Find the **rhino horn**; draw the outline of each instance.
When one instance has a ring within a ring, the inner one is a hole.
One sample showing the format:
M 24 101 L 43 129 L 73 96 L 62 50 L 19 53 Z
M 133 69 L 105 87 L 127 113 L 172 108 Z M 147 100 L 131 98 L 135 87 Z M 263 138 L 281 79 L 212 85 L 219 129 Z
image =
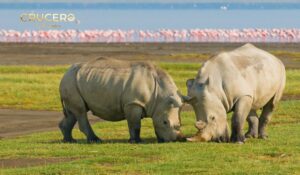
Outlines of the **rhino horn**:
M 182 102 L 186 103 L 190 103 L 196 98 L 194 97 L 193 97 L 181 95 Z
M 195 142 L 199 140 L 194 136 L 194 137 L 187 138 L 186 140 L 190 142 Z

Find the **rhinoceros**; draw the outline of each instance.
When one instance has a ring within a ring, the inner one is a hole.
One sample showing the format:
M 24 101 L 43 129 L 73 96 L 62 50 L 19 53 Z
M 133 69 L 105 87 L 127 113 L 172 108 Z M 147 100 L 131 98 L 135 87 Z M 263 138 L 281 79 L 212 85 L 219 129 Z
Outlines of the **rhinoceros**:
M 64 142 L 74 142 L 72 135 L 72 130 L 77 120 L 78 122 L 80 131 L 86 135 L 88 142 L 101 142 L 102 140 L 96 136 L 91 127 L 87 118 L 87 112 L 90 111 L 96 116 L 108 121 L 116 121 L 127 120 L 130 137 L 129 142 L 134 143 L 141 142 L 140 135 L 141 119 L 145 117 L 150 117 L 152 118 L 158 142 L 165 142 L 179 140 L 184 140 L 184 136 L 180 133 L 180 123 L 179 112 L 182 105 L 182 97 L 172 79 L 167 73 L 150 63 L 140 62 L 131 62 L 118 60 L 110 58 L 101 58 L 85 63 L 75 64 L 65 73 L 59 87 L 64 116 L 59 125 L 64 137 Z
M 228 52 L 222 52 L 212 57 L 202 65 L 197 74 L 196 78 L 187 80 L 186 84 L 188 89 L 188 97 L 187 102 L 193 106 L 196 116 L 197 121 L 195 125 L 198 129 L 197 135 L 187 139 L 190 141 L 229 141 L 240 143 L 244 143 L 245 137 L 257 137 L 265 139 L 267 135 L 265 131 L 266 126 L 270 120 L 274 108 L 281 98 L 285 85 L 286 77 L 285 68 L 282 62 L 274 56 L 267 52 L 257 48 L 251 44 L 246 44 L 236 49 Z M 232 121 L 232 133 L 230 139 L 226 117 L 228 112 L 233 112 Z M 246 120 L 248 121 L 249 129 L 245 136 L 243 133 L 243 127 Z M 259 119 L 256 111 L 262 108 L 262 112 Z

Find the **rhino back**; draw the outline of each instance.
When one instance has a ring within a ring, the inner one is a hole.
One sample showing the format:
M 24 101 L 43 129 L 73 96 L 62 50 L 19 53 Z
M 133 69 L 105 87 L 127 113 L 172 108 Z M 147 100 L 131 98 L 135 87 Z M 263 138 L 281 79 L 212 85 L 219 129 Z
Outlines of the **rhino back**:
M 154 80 L 152 74 L 152 68 L 150 64 L 144 63 L 133 63 L 110 59 L 98 59 L 82 66 L 77 75 L 77 82 L 79 90 L 89 109 L 96 115 L 106 120 L 113 121 L 118 121 L 124 119 L 123 107 L 128 104 L 134 103 L 145 106 L 151 97 L 154 89 Z
M 274 97 L 285 82 L 285 68 L 281 61 L 274 56 L 265 51 L 261 50 L 250 44 L 247 44 L 230 52 L 225 52 L 214 56 L 206 66 L 205 69 L 206 74 L 213 75 L 215 81 L 215 86 L 219 87 L 216 91 L 221 91 L 220 95 L 226 102 L 225 106 L 228 106 L 228 111 L 240 97 L 246 95 L 250 96 L 254 99 L 252 108 L 257 109 L 262 107 L 273 97 Z
M 242 69 L 241 73 L 242 75 L 248 83 L 251 88 L 253 95 L 254 102 L 252 107 L 258 109 L 265 105 L 271 98 L 279 95 L 278 93 L 282 94 L 283 88 L 281 88 L 285 86 L 285 68 L 282 62 L 277 58 L 271 54 L 263 50 L 257 48 L 252 45 L 247 45 L 242 48 L 240 52 L 244 54 L 244 57 L 248 56 L 248 60 L 252 60 L 250 68 L 246 68 Z

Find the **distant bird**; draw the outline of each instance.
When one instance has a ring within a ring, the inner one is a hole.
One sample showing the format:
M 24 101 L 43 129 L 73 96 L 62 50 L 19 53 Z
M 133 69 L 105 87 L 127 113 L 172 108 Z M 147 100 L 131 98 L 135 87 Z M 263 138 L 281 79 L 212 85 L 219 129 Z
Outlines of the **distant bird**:
M 220 9 L 222 10 L 226 10 L 224 11 L 228 10 L 228 7 L 226 6 L 221 6 Z

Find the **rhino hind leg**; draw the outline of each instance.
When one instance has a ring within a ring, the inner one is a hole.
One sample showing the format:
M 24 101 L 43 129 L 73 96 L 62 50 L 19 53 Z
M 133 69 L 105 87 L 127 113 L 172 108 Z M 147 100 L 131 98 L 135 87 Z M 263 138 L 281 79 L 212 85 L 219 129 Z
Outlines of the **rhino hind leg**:
M 87 112 L 81 112 L 83 113 L 78 113 L 75 115 L 77 119 L 79 126 L 80 131 L 84 133 L 85 134 L 87 138 L 87 142 L 89 143 L 93 143 L 102 142 L 100 138 L 97 137 L 92 129 L 92 128 L 88 120 L 87 116 Z
M 76 80 L 77 72 L 79 67 L 75 65 L 67 71 L 60 83 L 60 92 L 61 100 L 65 116 L 65 120 L 64 118 L 59 125 L 62 130 L 64 137 L 66 136 L 67 140 L 72 140 L 71 134 L 70 134 L 76 122 L 74 124 L 74 121 L 78 121 L 80 131 L 84 133 L 86 135 L 88 143 L 93 142 L 99 142 L 101 141 L 94 133 L 91 127 L 87 118 L 87 114 L 88 110 L 87 106 L 78 89 L 77 84 L 77 78 Z
M 266 139 L 268 137 L 265 131 L 266 126 L 269 122 L 271 119 L 271 118 L 274 108 L 273 97 L 263 108 L 262 113 L 259 119 L 259 129 L 258 134 L 259 132 L 259 138 L 264 139 Z
M 249 113 L 251 109 L 252 103 L 252 98 L 249 96 L 243 96 L 236 102 L 232 119 L 232 132 L 230 140 L 233 142 L 239 143 L 243 143 L 245 141 L 245 137 L 243 131 L 244 124 Z
M 129 142 L 132 143 L 139 143 L 142 141 L 140 137 L 141 121 L 143 114 L 143 108 L 138 105 L 132 104 L 128 105 L 126 105 L 124 110 L 128 125 L 130 137 Z
M 72 143 L 77 141 L 72 137 L 72 130 L 77 121 L 75 117 L 70 111 L 66 111 L 66 109 L 64 109 L 64 117 L 60 123 L 59 122 L 59 127 L 62 133 L 64 138 L 63 139 L 64 142 L 68 142 Z
M 77 93 L 73 93 L 73 95 L 71 96 L 66 97 L 62 98 L 64 111 L 67 115 L 66 119 L 63 119 L 63 120 L 60 125 L 63 126 L 64 122 L 69 122 L 74 126 L 75 122 L 73 125 L 74 120 L 78 121 L 79 128 L 81 132 L 82 132 L 86 135 L 88 144 L 89 143 L 96 142 L 101 142 L 101 141 L 95 134 L 91 127 L 87 117 L 87 113 L 88 111 L 83 99 Z M 64 133 L 64 131 L 67 131 L 64 128 L 63 133 L 65 137 L 66 136 L 69 136 L 64 134 L 68 134 L 69 133 Z M 68 125 L 70 130 L 74 127 L 69 127 L 72 125 Z
M 247 118 L 247 119 L 249 126 L 247 133 L 245 135 L 246 138 L 257 138 L 258 136 L 258 127 L 259 121 L 258 116 L 255 110 L 251 110 Z

